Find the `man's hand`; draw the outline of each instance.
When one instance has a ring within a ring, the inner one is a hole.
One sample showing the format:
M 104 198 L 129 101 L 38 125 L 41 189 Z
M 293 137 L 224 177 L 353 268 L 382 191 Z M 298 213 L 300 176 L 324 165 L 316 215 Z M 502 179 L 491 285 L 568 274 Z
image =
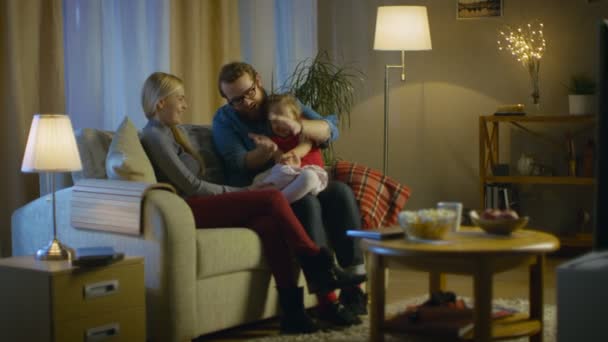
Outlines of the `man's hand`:
M 247 134 L 254 141 L 257 150 L 258 148 L 261 152 L 266 153 L 269 155 L 277 151 L 278 148 L 275 142 L 272 141 L 269 137 L 252 133 Z
M 302 132 L 303 126 L 301 122 L 290 118 L 285 116 L 280 116 L 270 112 L 269 116 L 269 120 L 274 124 L 278 126 L 279 128 L 288 132 L 292 135 L 297 135 Z

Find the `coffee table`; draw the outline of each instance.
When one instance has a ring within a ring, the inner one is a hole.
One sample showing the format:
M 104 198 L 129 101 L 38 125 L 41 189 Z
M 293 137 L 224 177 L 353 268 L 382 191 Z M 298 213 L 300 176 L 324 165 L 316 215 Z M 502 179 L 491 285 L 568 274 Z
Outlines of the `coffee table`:
M 429 272 L 429 291 L 445 290 L 445 277 L 443 273 L 473 275 L 474 323 L 474 341 L 489 341 L 495 338 L 503 338 L 521 336 L 530 336 L 530 341 L 542 342 L 543 300 L 543 274 L 545 253 L 559 249 L 559 240 L 551 234 L 532 230 L 518 230 L 510 236 L 496 236 L 490 235 L 475 227 L 461 227 L 459 232 L 449 233 L 446 239 L 437 243 L 431 243 L 405 239 L 381 240 L 362 239 L 362 246 L 369 253 L 370 269 L 370 341 L 380 342 L 384 340 L 383 332 L 388 331 L 384 326 L 385 314 L 385 268 L 404 267 L 416 270 Z M 529 266 L 529 299 L 530 305 L 529 316 L 502 324 L 492 326 L 491 314 L 492 308 L 492 287 L 493 275 L 523 265 Z

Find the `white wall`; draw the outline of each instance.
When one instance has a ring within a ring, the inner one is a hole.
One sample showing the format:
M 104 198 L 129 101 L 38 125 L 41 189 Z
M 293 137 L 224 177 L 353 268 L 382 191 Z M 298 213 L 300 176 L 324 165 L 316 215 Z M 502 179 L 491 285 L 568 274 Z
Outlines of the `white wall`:
M 372 49 L 377 5 L 426 5 L 428 9 L 433 51 L 406 53 L 406 81 L 402 83 L 396 69 L 390 75 L 390 106 L 389 131 L 390 159 L 389 175 L 412 188 L 412 196 L 406 207 L 413 209 L 432 206 L 439 200 L 460 200 L 467 208 L 479 207 L 478 158 L 478 115 L 492 114 L 499 104 L 524 103 L 529 114 L 566 115 L 568 110 L 566 84 L 573 73 L 586 72 L 595 75 L 598 55 L 597 30 L 599 18 L 608 16 L 608 1 L 566 0 L 504 0 L 504 15 L 500 18 L 456 20 L 456 0 L 400 1 L 344 0 L 319 1 L 319 50 L 325 49 L 347 61 L 355 62 L 367 74 L 367 80 L 359 89 L 358 101 L 352 115 L 351 128 L 343 131 L 337 146 L 338 154 L 347 159 L 382 169 L 383 125 L 383 81 L 385 64 L 399 64 L 399 52 L 376 51 Z M 498 30 L 505 24 L 516 25 L 534 20 L 539 18 L 545 25 L 547 52 L 542 61 L 540 78 L 541 104 L 539 110 L 531 104 L 528 73 L 513 57 L 497 49 Z M 509 132 L 501 133 L 503 142 L 501 154 L 507 159 L 509 152 Z

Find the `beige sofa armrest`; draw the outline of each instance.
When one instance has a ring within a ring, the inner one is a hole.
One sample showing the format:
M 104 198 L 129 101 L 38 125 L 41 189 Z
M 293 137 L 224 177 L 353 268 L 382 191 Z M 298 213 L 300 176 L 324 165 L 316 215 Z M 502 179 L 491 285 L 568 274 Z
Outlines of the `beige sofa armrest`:
M 57 191 L 57 227 L 59 240 L 73 248 L 93 246 L 113 246 L 117 251 L 132 255 L 144 256 L 145 260 L 145 278 L 149 337 L 156 341 L 176 341 L 191 340 L 197 313 L 195 308 L 196 250 L 195 225 L 191 210 L 182 198 L 167 191 L 151 190 L 144 202 L 143 217 L 143 236 L 133 236 L 73 228 L 70 224 L 71 210 L 70 204 L 72 188 Z M 14 212 L 12 218 L 13 255 L 32 255 L 39 248 L 47 244 L 52 237 L 52 208 L 49 194 L 27 204 Z

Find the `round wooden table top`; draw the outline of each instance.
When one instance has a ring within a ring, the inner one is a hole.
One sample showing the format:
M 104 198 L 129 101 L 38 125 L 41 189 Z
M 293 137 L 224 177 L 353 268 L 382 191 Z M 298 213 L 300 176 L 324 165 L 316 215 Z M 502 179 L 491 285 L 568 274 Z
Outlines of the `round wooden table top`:
M 414 240 L 402 237 L 394 239 L 381 240 L 363 239 L 363 244 L 364 249 L 376 254 L 391 256 L 405 256 L 415 254 L 488 254 L 535 254 L 551 252 L 559 249 L 559 240 L 551 234 L 532 230 L 519 230 L 507 236 L 486 234 L 481 228 L 462 226 L 458 232 L 449 232 L 444 240 Z

